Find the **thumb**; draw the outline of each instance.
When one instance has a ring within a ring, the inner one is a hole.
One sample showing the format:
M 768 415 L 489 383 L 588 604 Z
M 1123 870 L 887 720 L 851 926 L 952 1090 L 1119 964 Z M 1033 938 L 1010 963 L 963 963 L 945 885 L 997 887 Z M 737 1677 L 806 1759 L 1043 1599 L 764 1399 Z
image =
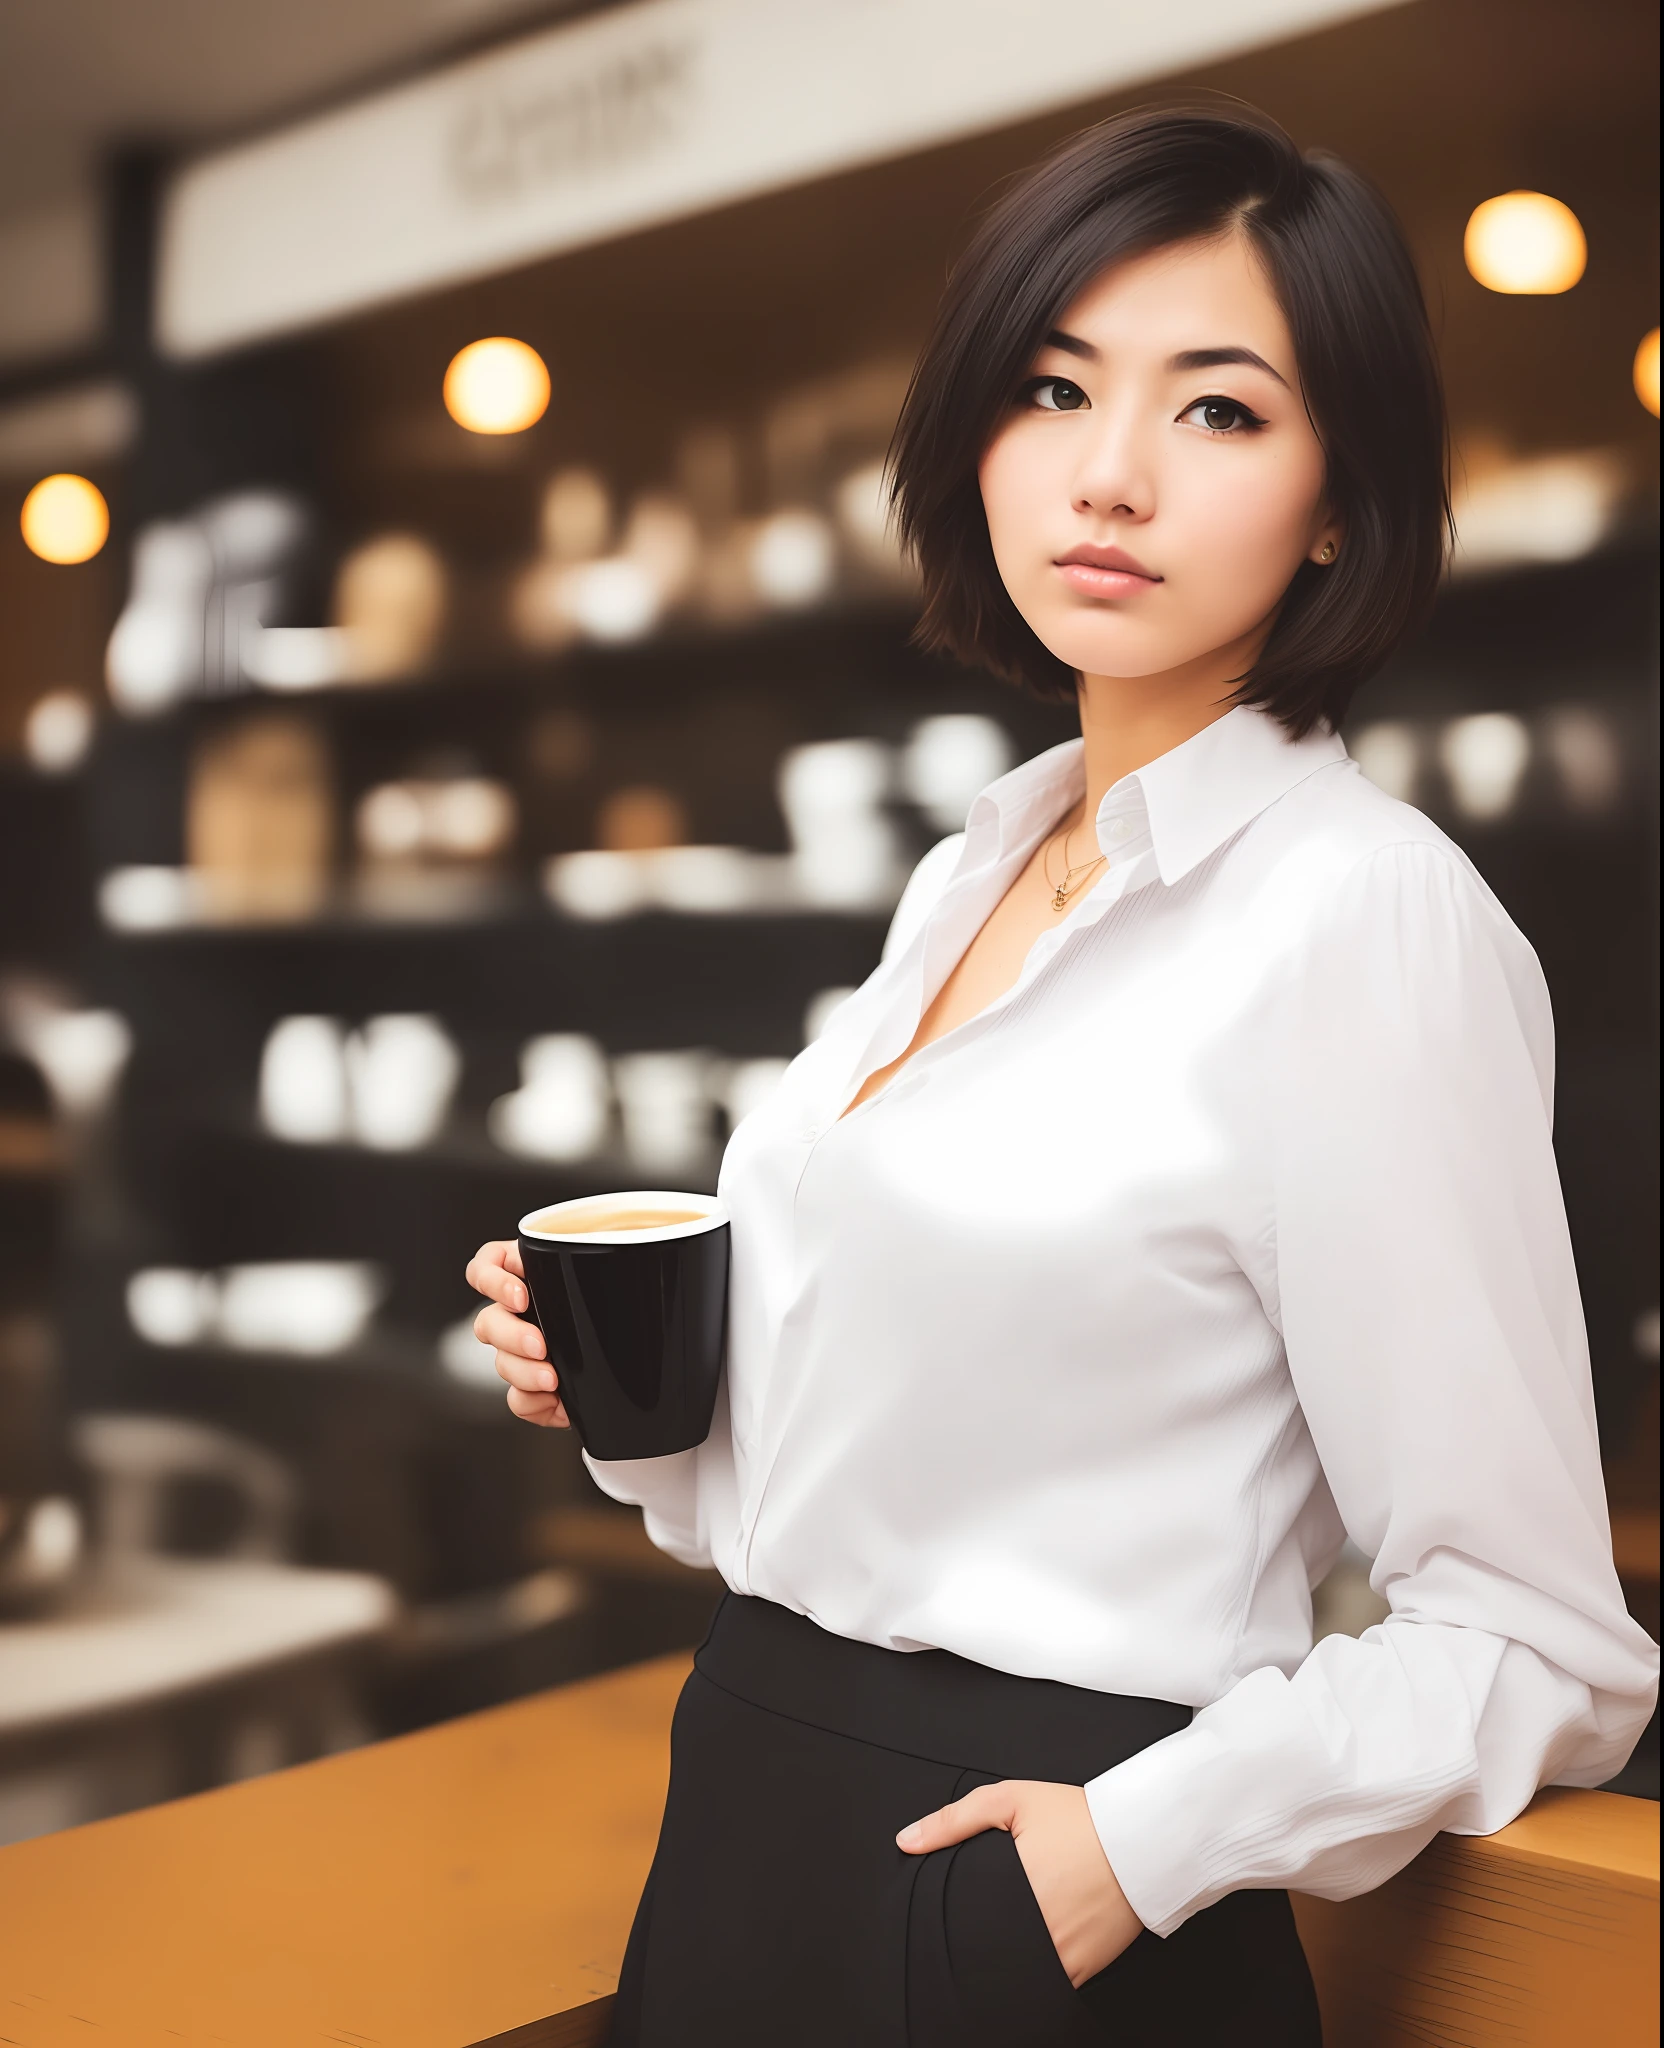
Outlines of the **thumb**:
M 909 1853 L 924 1854 L 939 1850 L 991 1829 L 1011 1829 L 1015 1816 L 1015 1800 L 1012 1787 L 1007 1782 L 977 1788 L 962 1798 L 908 1825 L 897 1834 L 897 1846 Z

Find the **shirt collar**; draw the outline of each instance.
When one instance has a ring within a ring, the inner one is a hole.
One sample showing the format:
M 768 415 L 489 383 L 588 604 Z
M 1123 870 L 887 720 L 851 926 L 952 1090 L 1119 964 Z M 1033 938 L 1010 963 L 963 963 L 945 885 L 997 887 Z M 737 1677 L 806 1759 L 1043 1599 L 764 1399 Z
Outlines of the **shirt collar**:
M 1323 729 L 1293 741 L 1278 721 L 1256 707 L 1239 705 L 1173 749 L 1123 778 L 1106 793 L 1096 819 L 1100 848 L 1113 852 L 1105 830 L 1110 820 L 1145 813 L 1161 880 L 1175 884 L 1274 802 L 1319 769 L 1348 757 L 1340 736 Z M 1084 743 L 1077 739 L 1053 748 L 996 780 L 973 801 L 967 821 L 967 853 L 972 860 L 1009 849 L 1019 837 L 1032 836 L 1041 808 L 1054 818 L 1082 794 Z
M 1148 814 L 1159 869 L 1164 883 L 1175 884 L 1262 812 L 1317 770 L 1347 758 L 1344 742 L 1333 731 L 1317 730 L 1298 741 L 1290 738 L 1281 723 L 1256 707 L 1239 706 L 1126 779 L 1139 782 Z M 1117 793 L 1113 788 L 1105 798 L 1106 807 Z

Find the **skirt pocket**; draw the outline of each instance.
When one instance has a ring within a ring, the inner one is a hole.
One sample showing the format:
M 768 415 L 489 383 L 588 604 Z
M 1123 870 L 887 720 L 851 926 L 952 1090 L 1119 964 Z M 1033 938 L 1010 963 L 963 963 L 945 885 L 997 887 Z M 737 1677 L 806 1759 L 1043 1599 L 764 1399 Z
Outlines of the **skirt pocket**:
M 1011 1834 L 997 1828 L 922 1859 L 913 1888 L 907 1939 L 908 2048 L 1102 2048 L 1108 2038 L 1074 1989 L 1057 1954 Z M 956 1798 L 987 1778 L 970 1775 L 956 1790 Z

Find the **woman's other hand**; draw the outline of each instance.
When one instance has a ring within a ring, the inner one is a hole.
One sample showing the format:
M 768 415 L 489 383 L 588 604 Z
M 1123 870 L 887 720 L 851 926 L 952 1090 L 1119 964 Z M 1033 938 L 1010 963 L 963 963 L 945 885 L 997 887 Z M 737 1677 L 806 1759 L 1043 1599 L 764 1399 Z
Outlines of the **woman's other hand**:
M 898 1846 L 910 1854 L 928 1854 L 995 1827 L 1009 1830 L 1064 1969 L 1076 1988 L 1113 1962 L 1144 1931 L 1109 1867 L 1082 1788 L 1039 1781 L 1005 1781 L 984 1787 L 904 1828 L 897 1837 Z
M 507 1404 L 516 1417 L 544 1427 L 568 1428 L 571 1423 L 557 1391 L 557 1376 L 547 1362 L 544 1338 L 535 1322 L 521 1319 L 530 1302 L 517 1241 L 493 1241 L 482 1246 L 467 1266 L 465 1276 L 471 1288 L 489 1298 L 473 1323 L 477 1339 L 495 1350 L 496 1371 L 508 1383 Z

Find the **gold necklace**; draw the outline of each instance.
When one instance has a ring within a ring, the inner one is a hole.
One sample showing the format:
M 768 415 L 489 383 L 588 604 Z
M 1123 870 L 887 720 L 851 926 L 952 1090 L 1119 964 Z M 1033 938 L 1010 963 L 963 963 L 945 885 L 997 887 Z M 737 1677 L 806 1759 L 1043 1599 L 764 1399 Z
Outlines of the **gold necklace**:
M 1049 855 L 1053 840 L 1046 840 L 1042 853 L 1042 872 L 1047 884 L 1055 888 L 1050 908 L 1055 912 L 1063 912 L 1074 894 L 1078 894 L 1083 884 L 1070 885 L 1074 876 L 1085 874 L 1104 864 L 1109 857 L 1100 853 L 1096 858 L 1075 866 L 1067 865 L 1068 842 L 1072 834 L 1072 827 L 1063 835 L 1062 854 L 1065 864 L 1065 872 L 1061 881 L 1053 886 L 1049 868 Z

